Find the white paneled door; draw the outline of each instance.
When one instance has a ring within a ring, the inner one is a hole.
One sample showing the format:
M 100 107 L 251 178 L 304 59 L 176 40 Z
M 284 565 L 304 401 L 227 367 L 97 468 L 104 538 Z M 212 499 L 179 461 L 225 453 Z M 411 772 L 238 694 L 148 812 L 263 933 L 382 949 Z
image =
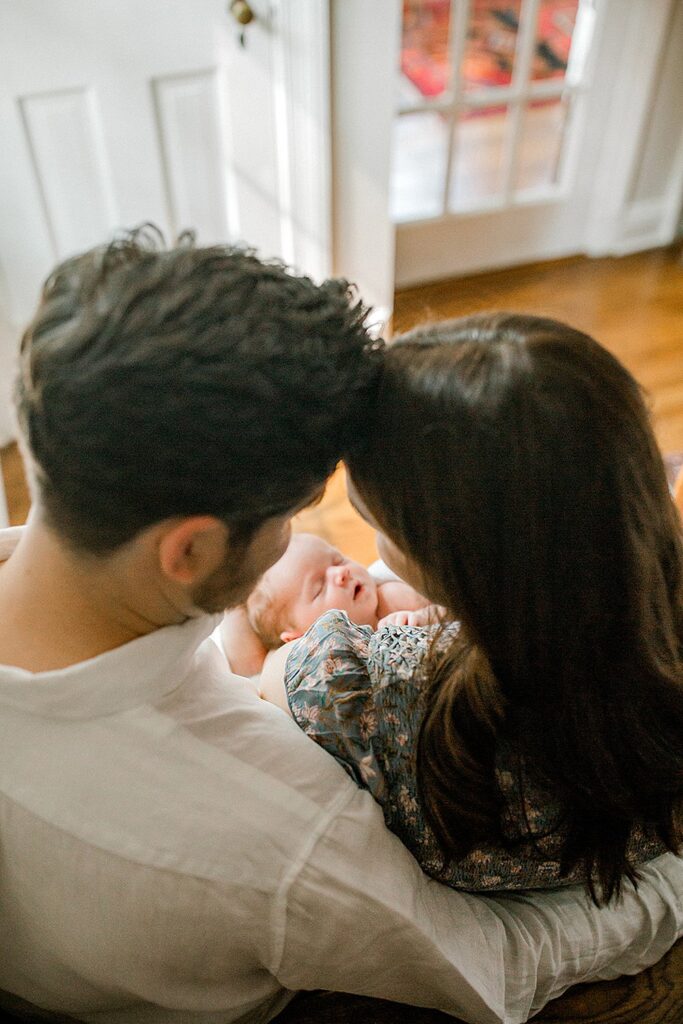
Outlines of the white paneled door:
M 34 307 L 41 280 L 57 260 L 102 241 L 118 229 L 152 220 L 171 238 L 188 227 L 197 231 L 199 243 L 246 242 L 265 256 L 277 256 L 318 278 L 329 271 L 329 92 L 326 0 L 251 0 L 254 17 L 242 40 L 228 0 L 0 0 L 0 444 L 7 434 L 6 396 L 18 331 Z

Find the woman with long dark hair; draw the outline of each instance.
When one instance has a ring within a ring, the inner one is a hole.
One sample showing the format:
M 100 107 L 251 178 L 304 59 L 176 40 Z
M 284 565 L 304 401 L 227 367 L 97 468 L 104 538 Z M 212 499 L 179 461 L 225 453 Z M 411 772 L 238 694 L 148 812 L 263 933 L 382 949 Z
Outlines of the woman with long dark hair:
M 447 611 L 439 628 L 386 627 L 374 634 L 336 612 L 325 614 L 288 655 L 285 675 L 290 709 L 300 726 L 334 755 L 382 804 L 386 819 L 431 875 L 468 889 L 539 888 L 583 881 L 596 902 L 609 901 L 627 880 L 637 882 L 638 866 L 666 851 L 680 852 L 683 833 L 683 554 L 681 530 L 639 386 L 621 364 L 593 339 L 561 323 L 536 317 L 500 314 L 479 316 L 416 330 L 389 346 L 370 439 L 349 461 L 352 499 L 379 531 L 379 552 L 390 567 Z

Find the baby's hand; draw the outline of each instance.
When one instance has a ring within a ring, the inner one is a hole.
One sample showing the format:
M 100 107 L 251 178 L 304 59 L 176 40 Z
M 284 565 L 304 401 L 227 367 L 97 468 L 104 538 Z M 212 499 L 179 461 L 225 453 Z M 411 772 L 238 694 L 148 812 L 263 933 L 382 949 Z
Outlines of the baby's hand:
M 386 625 L 409 626 L 423 627 L 436 624 L 440 622 L 446 610 L 440 606 L 432 604 L 417 610 L 411 611 L 400 611 L 389 614 L 380 619 L 377 626 L 378 629 Z

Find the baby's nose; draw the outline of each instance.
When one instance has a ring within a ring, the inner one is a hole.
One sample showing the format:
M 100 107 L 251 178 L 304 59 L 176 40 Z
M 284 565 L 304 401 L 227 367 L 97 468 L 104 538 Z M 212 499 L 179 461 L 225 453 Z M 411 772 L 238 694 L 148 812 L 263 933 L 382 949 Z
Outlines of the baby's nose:
M 344 566 L 333 567 L 333 578 L 335 585 L 341 587 L 345 586 L 348 582 L 350 574 L 348 567 Z

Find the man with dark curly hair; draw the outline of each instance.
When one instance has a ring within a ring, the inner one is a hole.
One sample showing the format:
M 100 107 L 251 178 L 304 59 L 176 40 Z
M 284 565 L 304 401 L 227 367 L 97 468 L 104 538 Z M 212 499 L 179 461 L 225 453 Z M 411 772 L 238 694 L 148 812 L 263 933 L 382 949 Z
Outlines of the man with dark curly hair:
M 399 840 L 385 829 L 380 807 L 346 775 L 343 768 L 230 668 L 211 636 L 223 608 L 239 604 L 287 545 L 290 516 L 316 497 L 336 463 L 362 440 L 381 362 L 381 349 L 367 337 L 364 308 L 339 280 L 317 286 L 245 251 L 180 245 L 166 252 L 148 230 L 65 262 L 51 274 L 23 341 L 15 402 L 35 505 L 21 538 L 1 533 L 0 638 L 0 989 L 45 1008 L 103 1024 L 266 1021 L 299 989 L 329 988 L 440 1008 L 481 1024 L 520 1021 L 573 981 L 575 965 L 590 957 L 594 975 L 613 970 L 614 952 L 645 932 L 666 948 L 666 908 L 651 880 L 616 909 L 566 906 L 564 893 L 484 900 L 448 890 L 425 876 Z

